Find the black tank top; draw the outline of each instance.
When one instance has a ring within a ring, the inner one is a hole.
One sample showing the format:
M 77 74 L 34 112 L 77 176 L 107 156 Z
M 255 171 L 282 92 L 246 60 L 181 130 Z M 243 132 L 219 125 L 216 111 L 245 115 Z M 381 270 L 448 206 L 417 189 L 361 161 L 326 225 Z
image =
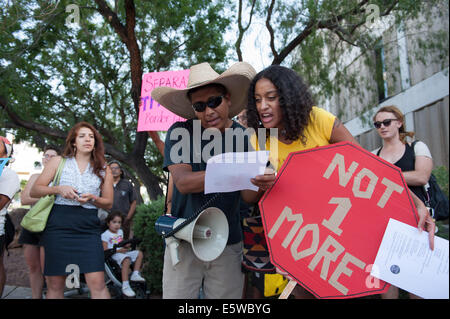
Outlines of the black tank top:
M 400 168 L 402 172 L 413 171 L 415 168 L 415 155 L 414 148 L 407 143 L 405 145 L 405 151 L 403 155 L 394 165 Z M 426 197 L 423 186 L 409 186 L 408 184 L 408 186 L 412 192 L 416 195 L 423 201 L 425 201 Z M 378 157 L 380 153 L 382 148 L 380 148 L 377 153 Z

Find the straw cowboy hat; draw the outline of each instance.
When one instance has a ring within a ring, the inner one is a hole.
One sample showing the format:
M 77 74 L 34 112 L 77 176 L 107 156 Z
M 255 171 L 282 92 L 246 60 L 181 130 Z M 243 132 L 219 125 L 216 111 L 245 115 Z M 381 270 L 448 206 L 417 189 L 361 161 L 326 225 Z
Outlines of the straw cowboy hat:
M 229 117 L 231 118 L 238 114 L 247 104 L 247 91 L 251 81 L 256 74 L 256 72 L 252 66 L 245 62 L 240 62 L 236 63 L 223 73 L 219 74 L 213 70 L 207 62 L 191 66 L 189 74 L 188 84 L 186 89 L 177 89 L 169 87 L 158 87 L 152 90 L 151 94 L 152 98 L 172 112 L 186 119 L 196 118 L 192 105 L 187 93 L 191 89 L 215 83 L 224 85 L 230 94 L 231 104 L 229 111 Z

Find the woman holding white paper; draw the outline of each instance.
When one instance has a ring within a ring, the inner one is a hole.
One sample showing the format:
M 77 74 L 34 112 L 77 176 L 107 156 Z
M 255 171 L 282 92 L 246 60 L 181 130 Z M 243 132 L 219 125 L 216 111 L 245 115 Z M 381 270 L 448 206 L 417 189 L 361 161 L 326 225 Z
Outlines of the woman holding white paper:
M 379 109 L 373 118 L 375 127 L 379 135 L 383 141 L 383 146 L 371 152 L 387 161 L 395 165 L 401 169 L 406 182 L 411 191 L 415 205 L 421 212 L 425 211 L 425 224 L 419 224 L 420 229 L 425 227 L 429 231 L 430 239 L 430 248 L 434 249 L 434 235 L 435 225 L 433 220 L 423 202 L 426 197 L 424 187 L 428 182 L 433 166 L 432 158 L 429 149 L 425 143 L 419 141 L 413 146 L 405 140 L 408 136 L 413 137 L 415 133 L 406 131 L 404 115 L 396 106 L 386 106 Z M 382 298 L 389 299 L 397 299 L 399 292 L 397 287 L 391 286 L 388 292 L 382 295 Z M 417 296 L 410 294 L 411 298 Z
M 276 129 L 279 135 L 275 138 L 267 138 L 265 147 L 268 151 L 272 147 L 271 143 L 276 143 L 277 155 L 271 153 L 269 160 L 272 168 L 278 171 L 288 156 L 292 152 L 305 150 L 320 146 L 346 141 L 356 144 L 358 143 L 337 117 L 324 109 L 316 106 L 309 89 L 307 85 L 299 75 L 291 69 L 273 64 L 256 75 L 251 84 L 248 92 L 247 119 L 248 127 L 253 128 L 257 133 L 259 128 Z M 249 202 L 255 202 L 262 196 L 264 192 L 272 186 L 275 180 L 274 174 L 258 175 L 250 181 L 259 188 L 257 199 L 242 197 Z M 299 298 L 313 298 L 315 297 L 298 284 L 292 294 Z M 254 147 L 258 148 L 257 141 L 253 138 L 252 143 Z M 286 276 L 287 274 L 277 270 L 281 274 Z
M 346 141 L 356 144 L 358 143 L 337 117 L 323 109 L 315 106 L 312 96 L 307 85 L 295 71 L 281 66 L 274 65 L 267 68 L 256 75 L 251 83 L 248 94 L 247 119 L 248 126 L 254 128 L 256 132 L 261 127 L 268 129 L 277 129 L 279 134 L 275 141 L 266 139 L 266 150 L 272 141 L 278 144 L 278 157 L 270 159 L 272 165 L 277 170 L 281 167 L 284 161 L 291 152 L 305 150 L 320 146 Z M 422 202 L 412 193 L 413 198 L 418 210 L 419 218 L 419 229 L 423 229 L 425 224 L 430 231 L 430 247 L 434 247 L 434 224 L 430 223 L 428 211 Z M 260 187 L 259 196 L 272 186 L 275 179 L 270 175 L 260 175 L 251 180 L 254 184 Z M 302 290 L 301 297 L 312 297 L 301 288 L 296 288 L 297 294 Z M 257 146 L 255 140 L 253 145 Z

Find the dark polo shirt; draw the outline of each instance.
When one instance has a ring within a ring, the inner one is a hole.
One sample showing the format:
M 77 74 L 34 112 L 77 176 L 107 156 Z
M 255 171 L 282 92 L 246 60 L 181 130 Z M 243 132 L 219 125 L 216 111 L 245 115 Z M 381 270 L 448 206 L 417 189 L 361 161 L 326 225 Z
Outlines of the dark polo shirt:
M 191 119 L 184 122 L 175 122 L 169 129 L 166 136 L 164 161 L 163 168 L 168 172 L 168 166 L 181 163 L 179 162 L 174 162 L 177 154 L 182 156 L 182 152 L 188 152 L 189 156 L 186 156 L 182 163 L 191 165 L 193 172 L 206 170 L 206 162 L 210 157 L 214 155 L 214 149 L 210 148 L 213 141 L 213 135 L 208 138 L 204 138 L 203 133 L 205 130 L 201 127 L 200 134 L 195 134 L 194 129 L 193 120 Z M 237 243 L 242 240 L 242 233 L 240 219 L 240 191 L 221 193 L 209 206 L 216 207 L 222 210 L 227 218 L 229 226 L 229 236 L 227 244 L 229 245 Z M 206 202 L 212 198 L 215 194 L 194 193 L 184 194 L 180 193 L 176 186 L 174 185 L 172 200 L 172 205 L 171 214 L 176 217 L 184 218 L 188 218 L 200 209 Z M 233 152 L 237 152 L 248 151 L 248 138 L 244 137 L 245 142 L 242 144 L 235 136 L 228 148 L 231 146 Z M 216 137 L 220 141 L 222 148 L 220 153 L 230 152 L 226 147 L 225 134 Z M 242 132 L 244 128 L 234 121 L 230 129 L 238 129 Z M 207 147 L 205 152 L 211 150 L 207 159 L 202 156 L 205 146 Z M 170 157 L 173 152 L 174 158 Z M 196 154 L 194 159 L 194 151 Z
M 128 180 L 121 178 L 114 188 L 114 199 L 113 206 L 111 212 L 115 211 L 119 211 L 126 217 L 129 211 L 132 202 L 137 198 L 132 184 Z

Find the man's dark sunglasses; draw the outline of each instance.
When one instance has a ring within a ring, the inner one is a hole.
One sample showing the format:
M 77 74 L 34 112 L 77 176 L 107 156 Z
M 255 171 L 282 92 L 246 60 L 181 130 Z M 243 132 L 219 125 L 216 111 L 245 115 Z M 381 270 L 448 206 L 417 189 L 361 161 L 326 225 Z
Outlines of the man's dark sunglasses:
M 377 129 L 381 128 L 381 124 L 382 124 L 386 127 L 390 126 L 391 122 L 394 121 L 399 121 L 396 119 L 386 119 L 380 122 L 381 121 L 378 121 L 373 123 L 376 129 L 377 127 Z
M 193 109 L 197 112 L 201 112 L 205 111 L 206 107 L 212 108 L 213 109 L 219 106 L 222 102 L 223 96 L 217 96 L 209 98 L 207 102 L 197 102 L 192 105 Z

